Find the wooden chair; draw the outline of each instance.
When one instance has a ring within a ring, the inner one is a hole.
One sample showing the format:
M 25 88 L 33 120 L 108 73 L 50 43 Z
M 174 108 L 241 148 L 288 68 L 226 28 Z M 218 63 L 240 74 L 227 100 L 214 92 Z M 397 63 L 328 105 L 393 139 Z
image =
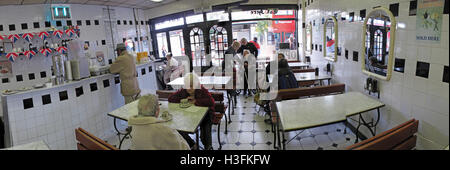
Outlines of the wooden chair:
M 215 101 L 215 113 L 214 118 L 212 123 L 218 126 L 217 131 L 217 136 L 219 144 L 219 148 L 217 149 L 221 150 L 222 146 L 222 144 L 220 138 L 220 127 L 222 118 L 225 117 L 225 134 L 227 134 L 227 125 L 228 119 L 226 113 L 227 106 L 228 105 L 224 104 L 224 96 L 223 92 L 210 92 Z
M 78 140 L 77 146 L 78 150 L 120 150 L 115 147 L 109 144 L 95 136 L 91 134 L 85 130 L 81 128 L 77 128 L 79 129 L 75 129 L 75 134 L 77 142 Z
M 384 132 L 366 140 L 360 142 L 352 145 L 346 148 L 348 150 L 410 150 L 416 147 L 417 136 L 415 135 L 418 131 L 419 120 L 412 119 L 387 131 Z
M 169 96 L 174 93 L 176 92 L 172 90 L 173 91 L 169 90 L 156 90 L 156 94 L 158 95 L 159 100 L 162 100 L 167 101 Z

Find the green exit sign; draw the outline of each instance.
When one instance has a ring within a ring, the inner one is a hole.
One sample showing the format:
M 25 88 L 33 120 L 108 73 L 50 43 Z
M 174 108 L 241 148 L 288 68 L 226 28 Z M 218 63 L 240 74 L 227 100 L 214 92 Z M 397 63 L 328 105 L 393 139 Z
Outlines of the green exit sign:
M 66 5 L 52 5 L 52 8 L 51 6 L 53 20 L 66 19 L 71 19 L 71 13 L 70 6 Z

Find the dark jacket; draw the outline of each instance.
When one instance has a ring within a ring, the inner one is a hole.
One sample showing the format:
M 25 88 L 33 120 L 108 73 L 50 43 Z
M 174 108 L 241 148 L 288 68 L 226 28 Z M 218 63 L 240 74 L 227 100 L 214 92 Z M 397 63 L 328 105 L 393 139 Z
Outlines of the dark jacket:
M 256 58 L 258 55 L 258 50 L 254 44 L 252 43 L 248 43 L 245 45 L 240 45 L 242 46 L 238 49 L 237 53 L 243 54 L 244 49 L 245 50 L 249 50 L 251 54 L 252 53 Z
M 278 80 L 278 88 L 281 89 L 298 88 L 299 86 L 296 79 L 294 74 L 291 70 L 286 59 L 283 59 L 279 61 Z

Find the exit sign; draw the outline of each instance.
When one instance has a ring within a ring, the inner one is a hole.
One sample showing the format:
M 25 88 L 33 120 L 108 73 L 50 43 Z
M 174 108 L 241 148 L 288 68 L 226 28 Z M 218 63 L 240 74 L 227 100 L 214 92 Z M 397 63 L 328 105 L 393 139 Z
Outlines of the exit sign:
M 52 12 L 52 16 L 53 20 L 71 19 L 71 14 L 70 5 L 61 5 L 53 4 L 51 7 Z

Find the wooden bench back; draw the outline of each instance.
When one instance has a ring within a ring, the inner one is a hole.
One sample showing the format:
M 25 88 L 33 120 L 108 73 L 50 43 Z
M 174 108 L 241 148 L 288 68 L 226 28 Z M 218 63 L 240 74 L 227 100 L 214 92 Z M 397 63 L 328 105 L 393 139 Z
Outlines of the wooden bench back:
M 169 90 L 156 90 L 156 94 L 158 95 L 159 100 L 167 100 L 170 95 L 176 92 L 177 91 Z
M 332 84 L 334 85 L 324 86 L 320 86 L 308 88 L 303 88 L 283 89 L 278 91 L 277 101 L 282 100 L 296 99 L 304 97 L 319 96 L 333 94 L 344 93 L 345 91 L 345 84 Z
M 412 119 L 400 125 L 373 137 L 355 144 L 346 148 L 349 150 L 409 150 L 413 149 L 416 145 L 417 136 L 415 134 L 418 130 L 419 120 Z
M 75 129 L 76 140 L 78 141 L 77 146 L 78 150 L 118 150 L 117 148 L 109 144 L 95 136 L 91 134 L 85 130 L 81 128 L 77 128 L 79 129 Z
M 315 72 L 315 69 L 313 68 L 310 68 L 306 69 L 292 69 L 292 72 L 295 73 L 304 73 Z

